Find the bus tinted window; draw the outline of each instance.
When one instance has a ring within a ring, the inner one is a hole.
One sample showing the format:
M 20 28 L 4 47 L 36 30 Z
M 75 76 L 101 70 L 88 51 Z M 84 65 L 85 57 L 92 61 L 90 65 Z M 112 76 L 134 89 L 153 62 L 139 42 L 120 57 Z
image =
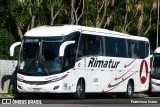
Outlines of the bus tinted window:
M 145 41 L 133 40 L 132 39 L 118 38 L 113 37 L 99 36 L 93 35 L 83 34 L 80 40 L 80 42 L 78 56 L 79 57 L 90 55 L 100 55 L 114 57 L 132 58 L 142 59 L 147 57 L 149 54 L 149 43 Z M 104 45 L 103 43 L 104 41 Z
M 117 46 L 116 39 L 114 38 L 109 37 L 105 37 L 106 53 L 106 56 L 110 56 L 115 57 L 117 56 Z
M 132 57 L 132 54 L 131 43 L 128 39 L 126 42 L 127 50 L 127 57 L 130 58 Z
M 149 49 L 148 51 L 149 47 L 149 44 L 147 42 L 143 41 L 135 41 L 134 39 L 135 45 L 133 49 L 133 54 L 132 58 L 137 58 L 142 59 L 147 57 L 149 53 Z M 132 39 L 132 41 L 133 41 L 133 40 Z
M 140 41 L 139 44 L 139 49 L 140 47 L 139 54 L 140 55 L 139 58 L 145 58 L 146 54 L 145 41 L 144 43 L 144 41 Z M 143 53 L 144 51 L 145 53 Z
M 126 57 L 127 56 L 126 43 L 126 39 L 118 38 L 109 37 L 105 37 L 105 43 L 106 47 L 105 45 L 106 49 L 106 56 L 119 57 Z
M 145 50 L 146 48 L 145 52 L 145 56 L 146 58 L 149 54 L 149 43 L 147 42 L 145 42 Z
M 75 41 L 74 47 L 75 45 L 74 49 L 75 47 L 75 51 L 76 51 L 79 40 L 80 34 L 80 32 L 74 32 L 66 36 L 66 41 Z
M 118 57 L 126 57 L 127 56 L 126 45 L 126 41 L 125 43 L 126 39 L 118 38 L 120 39 L 116 39 L 117 41 L 117 49 Z
M 105 53 L 106 56 L 117 57 L 133 58 L 137 58 L 142 59 L 148 56 L 149 52 L 149 43 L 148 43 L 144 41 L 139 41 L 128 39 L 119 38 L 109 37 L 105 37 L 105 49 L 106 53 L 105 51 L 106 55 Z
M 138 55 L 139 49 L 139 47 L 137 41 L 133 40 L 129 40 L 131 39 L 127 40 L 128 44 L 127 43 L 128 47 L 128 54 L 129 56 L 127 57 L 132 58 L 139 58 L 139 53 Z
M 128 57 L 131 58 L 137 58 L 142 59 L 148 56 L 149 52 L 149 44 L 147 42 L 143 41 L 129 40 L 127 40 L 128 50 Z
M 82 34 L 79 47 L 78 57 L 80 57 L 90 55 L 102 55 L 102 37 L 93 35 Z

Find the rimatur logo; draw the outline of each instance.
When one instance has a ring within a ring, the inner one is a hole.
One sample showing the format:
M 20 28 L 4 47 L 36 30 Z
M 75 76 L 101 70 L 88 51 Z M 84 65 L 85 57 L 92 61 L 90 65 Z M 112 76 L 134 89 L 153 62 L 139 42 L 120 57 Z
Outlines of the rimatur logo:
M 140 80 L 143 85 L 146 81 L 148 77 L 148 65 L 146 61 L 144 59 L 141 63 L 140 70 Z M 141 75 L 144 73 L 145 71 L 145 75 Z M 144 71 L 144 69 L 145 69 L 145 70 Z
M 119 64 L 120 66 L 120 61 L 114 61 L 113 59 L 107 60 L 100 60 L 97 58 L 95 58 L 91 57 L 89 62 L 88 67 L 101 68 L 117 68 L 118 66 Z

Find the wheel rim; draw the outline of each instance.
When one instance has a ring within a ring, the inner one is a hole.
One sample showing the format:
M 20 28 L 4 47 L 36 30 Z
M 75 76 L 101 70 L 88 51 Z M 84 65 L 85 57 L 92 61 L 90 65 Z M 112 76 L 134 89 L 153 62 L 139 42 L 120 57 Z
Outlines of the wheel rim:
M 129 96 L 132 95 L 132 86 L 130 84 L 128 87 L 128 94 Z
M 80 96 L 82 94 L 83 90 L 83 88 L 81 84 L 78 84 L 77 86 L 77 90 L 76 88 L 78 96 Z

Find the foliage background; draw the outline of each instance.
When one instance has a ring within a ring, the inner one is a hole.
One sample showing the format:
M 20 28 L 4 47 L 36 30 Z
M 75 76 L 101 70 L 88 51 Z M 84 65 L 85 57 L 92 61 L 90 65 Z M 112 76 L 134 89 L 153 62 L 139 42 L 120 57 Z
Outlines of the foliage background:
M 17 59 L 18 56 L 11 58 L 9 55 L 9 48 L 11 44 L 22 39 L 25 32 L 35 27 L 42 25 L 66 24 L 75 24 L 87 26 L 98 27 L 112 30 L 138 36 L 144 36 L 150 39 L 151 49 L 152 50 L 156 49 L 156 44 L 157 10 L 157 0 L 0 0 L 0 59 Z M 18 49 L 16 49 L 16 56 L 18 53 Z

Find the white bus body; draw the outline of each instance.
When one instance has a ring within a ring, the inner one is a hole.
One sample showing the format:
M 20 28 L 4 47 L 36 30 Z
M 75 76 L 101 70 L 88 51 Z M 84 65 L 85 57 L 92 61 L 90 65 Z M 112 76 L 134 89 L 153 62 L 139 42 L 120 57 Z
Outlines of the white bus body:
M 151 75 L 151 90 L 149 91 L 154 92 L 160 92 L 160 47 L 159 47 L 154 51 L 152 60 Z
M 17 81 L 17 91 L 20 93 L 27 92 L 32 93 L 36 92 L 41 93 L 75 93 L 77 98 L 84 98 L 85 93 L 126 93 L 127 97 L 132 97 L 133 92 L 138 92 L 147 91 L 149 87 L 150 69 L 150 59 L 149 42 L 147 38 L 134 36 L 129 35 L 117 32 L 104 29 L 96 28 L 74 25 L 64 25 L 62 26 L 43 26 L 35 28 L 25 33 L 24 37 L 21 43 L 18 62 Z M 13 54 L 13 51 L 10 52 Z

